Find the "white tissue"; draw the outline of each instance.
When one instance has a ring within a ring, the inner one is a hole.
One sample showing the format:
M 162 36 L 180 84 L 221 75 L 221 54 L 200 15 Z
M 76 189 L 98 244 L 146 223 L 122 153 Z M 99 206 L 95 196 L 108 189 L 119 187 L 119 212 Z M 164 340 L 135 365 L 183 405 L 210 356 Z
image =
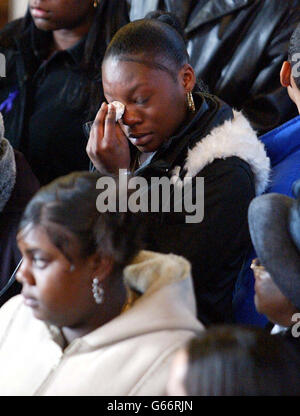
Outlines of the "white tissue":
M 113 101 L 111 104 L 115 107 L 116 111 L 116 122 L 120 119 L 121 119 L 124 113 L 125 109 L 125 105 L 118 101 Z

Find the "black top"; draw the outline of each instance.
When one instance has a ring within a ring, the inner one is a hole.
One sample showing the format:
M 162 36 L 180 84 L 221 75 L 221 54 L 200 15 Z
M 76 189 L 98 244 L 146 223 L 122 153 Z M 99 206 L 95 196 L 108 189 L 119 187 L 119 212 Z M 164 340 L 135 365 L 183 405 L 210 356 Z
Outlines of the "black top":
M 84 100 L 78 105 L 78 97 L 88 82 L 87 76 L 78 70 L 83 55 L 85 39 L 83 39 L 70 49 L 56 52 L 47 61 L 45 57 L 49 48 L 51 35 L 47 33 L 38 33 L 38 37 L 34 35 L 33 30 L 28 29 L 24 36 L 16 42 L 18 53 L 8 57 L 8 63 L 11 67 L 8 73 L 8 77 L 1 80 L 0 97 L 0 105 L 13 90 L 16 94 L 11 103 L 11 108 L 4 107 L 2 110 L 7 138 L 15 148 L 22 151 L 41 184 L 45 184 L 58 177 L 76 170 L 88 170 L 89 162 L 85 150 L 87 142 L 82 126 L 89 118 L 87 112 L 87 105 Z M 99 80 L 99 88 L 102 92 L 101 84 Z
M 83 130 L 83 124 L 94 118 L 99 107 L 104 98 L 102 90 L 101 75 L 101 63 L 107 44 L 116 31 L 129 20 L 126 1 L 122 0 L 101 2 L 101 21 L 103 21 L 92 55 L 99 72 L 95 71 L 88 75 L 82 65 L 86 39 L 84 38 L 73 47 L 64 51 L 58 51 L 48 58 L 52 33 L 38 30 L 32 22 L 23 28 L 27 18 L 10 22 L 0 33 L 0 53 L 5 54 L 7 78 L 0 78 L 0 110 L 3 114 L 6 136 L 15 149 L 21 150 L 42 185 L 60 176 L 75 171 L 89 169 L 89 161 L 86 151 L 87 139 Z M 90 93 L 89 85 L 91 81 L 96 92 Z M 92 35 L 88 33 L 87 39 Z
M 48 61 L 43 61 L 39 55 L 40 64 L 33 76 L 30 89 L 31 91 L 29 99 L 30 103 L 25 132 L 20 147 L 36 175 L 43 185 L 55 178 L 76 170 L 87 170 L 89 165 L 88 157 L 85 150 L 87 142 L 82 130 L 82 125 L 86 120 L 87 115 L 83 104 L 76 108 L 76 99 L 80 94 L 80 90 L 87 83 L 87 79 L 74 69 L 78 67 L 83 55 L 84 39 L 72 48 L 68 50 L 56 52 Z M 74 93 L 74 100 L 69 96 Z
M 197 223 L 186 223 L 186 212 L 175 212 L 171 203 L 170 213 L 163 212 L 161 207 L 158 213 L 147 213 L 144 221 L 149 223 L 148 236 L 146 243 L 146 247 L 151 250 L 166 253 L 174 253 L 185 257 L 191 262 L 193 279 L 197 305 L 198 318 L 206 325 L 217 323 L 230 323 L 234 321 L 232 306 L 232 296 L 235 282 L 244 261 L 250 242 L 247 220 L 247 212 L 250 201 L 255 195 L 254 176 L 249 164 L 240 158 L 233 155 L 225 158 L 214 159 L 195 175 L 204 178 L 204 217 L 202 221 Z M 147 161 L 135 171 L 134 175 L 143 177 L 150 180 L 154 177 L 160 178 L 166 176 L 171 176 L 175 167 L 180 167 L 179 176 L 183 179 L 186 174 L 184 167 L 189 151 L 215 128 L 224 124 L 233 118 L 232 109 L 213 96 L 193 93 L 197 112 L 192 121 L 178 130 L 177 134 L 159 148 L 150 161 Z M 192 195 L 196 197 L 197 190 L 194 177 Z M 197 203 L 202 202 L 198 199 L 193 199 Z M 241 131 L 241 137 L 245 132 Z

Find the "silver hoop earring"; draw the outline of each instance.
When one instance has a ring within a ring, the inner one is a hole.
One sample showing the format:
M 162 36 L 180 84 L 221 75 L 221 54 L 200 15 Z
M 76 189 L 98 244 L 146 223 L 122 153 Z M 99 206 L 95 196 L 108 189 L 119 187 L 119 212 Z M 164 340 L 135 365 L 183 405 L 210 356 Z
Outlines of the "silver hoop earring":
M 99 280 L 96 276 L 93 280 L 92 285 L 92 291 L 94 299 L 97 304 L 101 304 L 103 302 L 104 298 L 104 290 L 100 283 L 99 284 Z
M 191 91 L 187 92 L 187 103 L 189 111 L 194 112 L 196 111 L 195 105 L 194 103 L 193 96 Z

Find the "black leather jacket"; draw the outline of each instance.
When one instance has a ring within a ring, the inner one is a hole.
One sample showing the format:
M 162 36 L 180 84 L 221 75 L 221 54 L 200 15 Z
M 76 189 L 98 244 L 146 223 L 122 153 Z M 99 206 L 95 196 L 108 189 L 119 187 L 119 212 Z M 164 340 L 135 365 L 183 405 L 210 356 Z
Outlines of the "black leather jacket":
M 149 11 L 162 8 L 178 15 L 183 23 L 188 43 L 188 49 L 191 59 L 191 64 L 195 68 L 197 76 L 202 78 L 208 85 L 210 92 L 218 96 L 233 107 L 237 109 L 243 109 L 253 127 L 261 133 L 270 130 L 296 115 L 296 108 L 289 98 L 286 90 L 280 86 L 279 74 L 282 63 L 286 58 L 289 40 L 296 25 L 300 20 L 300 0 L 209 0 L 205 1 L 183 0 L 130 0 L 131 5 L 130 20 L 144 17 Z

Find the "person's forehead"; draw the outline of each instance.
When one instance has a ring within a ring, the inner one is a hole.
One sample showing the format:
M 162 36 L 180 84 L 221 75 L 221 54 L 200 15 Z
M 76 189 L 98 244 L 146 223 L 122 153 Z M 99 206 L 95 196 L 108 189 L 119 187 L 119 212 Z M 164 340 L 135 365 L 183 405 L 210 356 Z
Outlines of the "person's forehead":
M 103 63 L 102 74 L 103 84 L 112 84 L 116 82 L 123 82 L 127 84 L 133 83 L 138 84 L 146 83 L 150 85 L 156 83 L 158 79 L 165 80 L 166 77 L 169 77 L 172 72 L 164 63 L 150 57 L 137 56 L 129 56 L 117 58 L 118 57 L 109 58 Z
M 132 82 L 141 78 L 146 78 L 147 80 L 147 75 L 150 70 L 142 61 L 128 60 L 115 58 L 111 58 L 104 62 L 102 72 L 103 82 L 112 82 L 124 79 L 128 82 Z
M 72 233 L 68 231 L 65 227 L 55 223 L 51 224 L 50 223 L 45 226 L 41 224 L 33 224 L 29 223 L 26 227 L 20 230 L 17 236 L 17 240 L 19 245 L 27 249 L 34 247 L 40 248 L 40 249 L 53 252 L 62 253 L 60 249 L 53 242 L 50 234 L 56 235 L 60 239 L 64 239 L 64 241 L 69 241 L 69 244 L 72 244 L 72 249 L 74 250 L 78 249 L 79 243 Z
M 39 225 L 28 224 L 25 228 L 21 229 L 18 234 L 17 237 L 18 242 L 22 242 L 25 245 L 39 245 L 41 242 L 52 244 L 47 233 L 45 229 Z

